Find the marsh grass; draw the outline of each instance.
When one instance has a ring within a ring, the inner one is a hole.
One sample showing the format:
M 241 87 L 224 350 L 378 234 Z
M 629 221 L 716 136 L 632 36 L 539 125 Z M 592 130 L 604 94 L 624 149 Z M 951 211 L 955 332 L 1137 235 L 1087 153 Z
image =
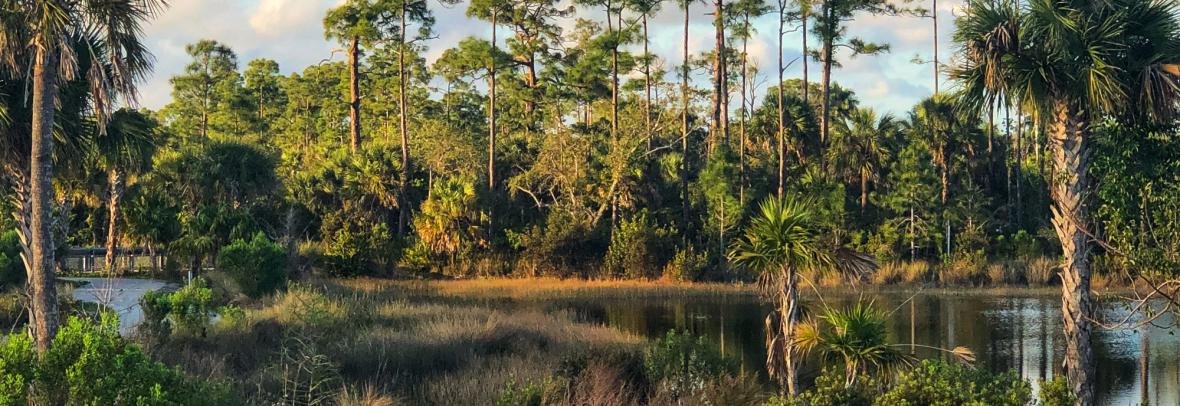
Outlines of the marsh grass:
M 177 366 L 196 376 L 221 378 L 233 383 L 240 397 L 252 403 L 273 403 L 281 400 L 278 394 L 295 393 L 301 397 L 329 403 L 368 404 L 491 404 L 509 381 L 531 382 L 552 375 L 564 361 L 587 353 L 608 352 L 640 353 L 643 339 L 606 327 L 575 322 L 572 315 L 562 312 L 547 312 L 530 308 L 497 307 L 458 297 L 473 286 L 448 287 L 446 283 L 409 283 L 360 279 L 292 284 L 287 290 L 248 308 L 232 322 L 215 324 L 204 337 L 182 335 L 162 344 L 147 344 L 156 358 Z M 572 285 L 552 283 L 552 287 L 566 293 Z M 500 294 L 525 294 L 505 288 Z

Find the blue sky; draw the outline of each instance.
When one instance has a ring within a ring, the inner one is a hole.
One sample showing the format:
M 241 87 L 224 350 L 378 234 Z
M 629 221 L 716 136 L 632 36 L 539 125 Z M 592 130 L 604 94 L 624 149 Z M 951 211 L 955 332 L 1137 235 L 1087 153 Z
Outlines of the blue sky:
M 149 46 L 157 61 L 154 73 L 141 88 L 141 105 L 150 108 L 161 108 L 170 98 L 169 78 L 181 72 L 189 59 L 183 50 L 186 44 L 205 38 L 214 39 L 229 45 L 238 53 L 241 67 L 252 59 L 264 57 L 278 61 L 284 73 L 290 73 L 332 56 L 332 50 L 339 46 L 324 40 L 321 20 L 325 12 L 343 0 L 190 0 L 171 2 L 171 7 L 145 28 Z M 858 16 L 849 26 L 849 32 L 866 40 L 890 43 L 893 51 L 885 55 L 842 58 L 843 67 L 833 73 L 834 80 L 856 91 L 863 104 L 888 112 L 903 114 L 915 103 L 933 92 L 932 66 L 912 63 L 915 57 L 930 60 L 933 46 L 931 20 L 927 18 L 876 16 Z M 438 38 L 429 42 L 428 63 L 467 36 L 490 37 L 490 30 L 485 22 L 468 19 L 465 14 L 466 2 L 447 7 L 436 1 L 429 0 L 437 21 L 435 28 Z M 680 64 L 683 15 L 673 2 L 667 2 L 663 10 L 650 24 L 652 49 L 668 68 Z M 749 45 L 749 52 L 762 73 L 759 81 L 761 90 L 773 82 L 777 24 L 775 15 L 768 15 L 753 21 L 757 33 Z M 712 49 L 711 7 L 699 3 L 691 10 L 690 51 L 696 53 Z M 950 37 L 953 30 L 953 17 L 964 0 L 943 0 L 938 3 L 940 54 L 944 64 L 953 53 Z M 791 61 L 801 56 L 798 32 L 785 36 L 784 61 Z M 581 9 L 562 24 L 571 28 L 576 17 L 600 19 L 601 11 Z M 797 62 L 784 74 L 789 78 L 801 76 L 801 64 Z M 930 0 L 918 0 L 908 6 L 930 8 Z M 818 80 L 818 66 L 812 63 L 813 80 Z

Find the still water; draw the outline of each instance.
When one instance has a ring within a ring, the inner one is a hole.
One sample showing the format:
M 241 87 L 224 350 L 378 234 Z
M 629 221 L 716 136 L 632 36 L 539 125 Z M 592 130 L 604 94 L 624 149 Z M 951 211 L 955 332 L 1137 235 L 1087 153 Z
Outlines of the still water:
M 881 309 L 891 311 L 889 334 L 892 343 L 907 344 L 914 340 L 917 344 L 947 348 L 965 346 L 976 352 L 979 365 L 995 371 L 1014 370 L 1038 387 L 1037 381 L 1051 378 L 1060 372 L 1064 348 L 1059 296 L 1033 292 L 999 295 L 979 294 L 885 292 L 862 295 Z M 670 330 L 688 331 L 711 340 L 725 353 L 738 358 L 746 371 L 762 371 L 765 357 L 763 321 L 769 309 L 753 297 L 722 299 L 675 299 L 579 300 L 559 305 L 585 321 L 602 324 L 647 337 L 660 337 Z M 1173 331 L 1155 328 L 1096 330 L 1095 340 L 1099 402 L 1105 405 L 1180 405 L 1180 339 Z M 825 293 L 825 301 L 832 306 L 847 305 L 860 297 Z M 1102 312 L 1104 320 L 1113 320 L 1126 313 L 1125 309 L 1108 303 Z M 819 366 L 810 361 L 804 374 L 815 375 Z M 938 357 L 935 352 L 918 350 L 919 357 Z M 819 305 L 814 296 L 808 305 Z M 914 299 L 913 306 L 907 301 L 912 295 Z

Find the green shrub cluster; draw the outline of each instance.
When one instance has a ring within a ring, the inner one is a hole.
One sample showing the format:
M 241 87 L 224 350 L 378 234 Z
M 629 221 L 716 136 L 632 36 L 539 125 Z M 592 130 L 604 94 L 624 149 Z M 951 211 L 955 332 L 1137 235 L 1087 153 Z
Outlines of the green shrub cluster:
M 9 335 L 0 346 L 0 405 L 40 404 L 53 405 L 224 405 L 235 404 L 224 387 L 186 377 L 180 372 L 152 360 L 137 347 L 119 337 L 117 317 L 105 314 L 98 323 L 80 318 L 71 318 L 63 326 L 47 351 L 39 356 L 35 353 L 31 339 L 23 334 Z
M 220 251 L 217 262 L 220 270 L 224 272 L 236 283 L 243 293 L 251 297 L 256 298 L 273 292 L 284 284 L 287 278 L 285 270 L 287 259 L 286 254 L 281 246 L 269 240 L 262 232 L 255 234 L 251 240 L 237 240 L 224 248 Z
M 1032 397 L 1031 385 L 1012 371 L 997 374 L 963 365 L 937 361 L 926 360 L 888 380 L 877 380 L 871 377 L 863 377 L 851 385 L 846 385 L 841 370 L 827 370 L 817 379 L 814 386 L 793 399 L 775 398 L 768 405 L 813 406 L 907 406 L 940 405 L 1005 406 L 1022 406 L 1030 404 Z
M 204 278 L 197 277 L 180 289 L 171 293 L 166 293 L 159 291 L 149 291 L 140 298 L 140 304 L 144 314 L 144 319 L 139 327 L 141 331 L 150 337 L 157 339 L 165 339 L 175 331 L 204 334 L 205 329 L 209 323 L 213 308 L 213 292 Z

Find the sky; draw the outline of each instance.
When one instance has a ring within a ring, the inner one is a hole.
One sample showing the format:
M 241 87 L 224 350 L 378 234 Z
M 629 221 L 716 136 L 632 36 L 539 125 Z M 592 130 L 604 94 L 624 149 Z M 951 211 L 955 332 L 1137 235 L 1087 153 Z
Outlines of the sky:
M 276 59 L 285 75 L 327 59 L 343 60 L 339 45 L 324 39 L 322 20 L 324 13 L 344 0 L 187 0 L 170 2 L 170 7 L 144 27 L 148 45 L 156 60 L 154 73 L 140 88 L 140 105 L 157 110 L 170 100 L 169 78 L 182 72 L 189 59 L 184 50 L 185 45 L 201 39 L 213 39 L 231 46 L 237 52 L 240 68 L 255 58 Z M 932 60 L 933 27 L 931 18 L 858 15 L 849 25 L 849 34 L 869 41 L 889 43 L 893 48 L 889 54 L 836 58 L 844 65 L 833 72 L 833 81 L 855 91 L 863 104 L 884 112 L 904 114 L 917 102 L 933 93 L 932 65 L 915 63 L 913 59 Z M 437 38 L 428 41 L 427 64 L 432 63 L 443 51 L 469 36 L 491 38 L 487 22 L 469 19 L 465 13 L 468 2 L 446 5 L 436 0 L 428 0 L 436 19 L 435 30 Z M 650 23 L 651 49 L 670 70 L 682 61 L 683 12 L 673 2 L 666 2 L 663 9 Z M 752 21 L 757 34 L 750 40 L 748 51 L 754 64 L 759 67 L 760 76 L 755 82 L 760 90 L 772 84 L 775 66 L 777 17 L 773 13 Z M 690 11 L 690 53 L 700 53 L 713 48 L 711 7 L 699 2 Z M 964 0 L 938 1 L 940 59 L 945 65 L 954 50 L 950 38 L 954 28 L 953 19 Z M 801 78 L 800 35 L 796 32 L 785 35 L 784 62 L 796 61 L 785 72 L 785 78 Z M 579 8 L 575 15 L 559 23 L 571 29 L 576 18 L 601 19 L 602 11 Z M 812 61 L 809 71 L 812 81 L 819 81 L 819 65 Z M 908 6 L 931 9 L 930 0 L 917 0 Z M 942 90 L 950 88 L 944 76 Z

